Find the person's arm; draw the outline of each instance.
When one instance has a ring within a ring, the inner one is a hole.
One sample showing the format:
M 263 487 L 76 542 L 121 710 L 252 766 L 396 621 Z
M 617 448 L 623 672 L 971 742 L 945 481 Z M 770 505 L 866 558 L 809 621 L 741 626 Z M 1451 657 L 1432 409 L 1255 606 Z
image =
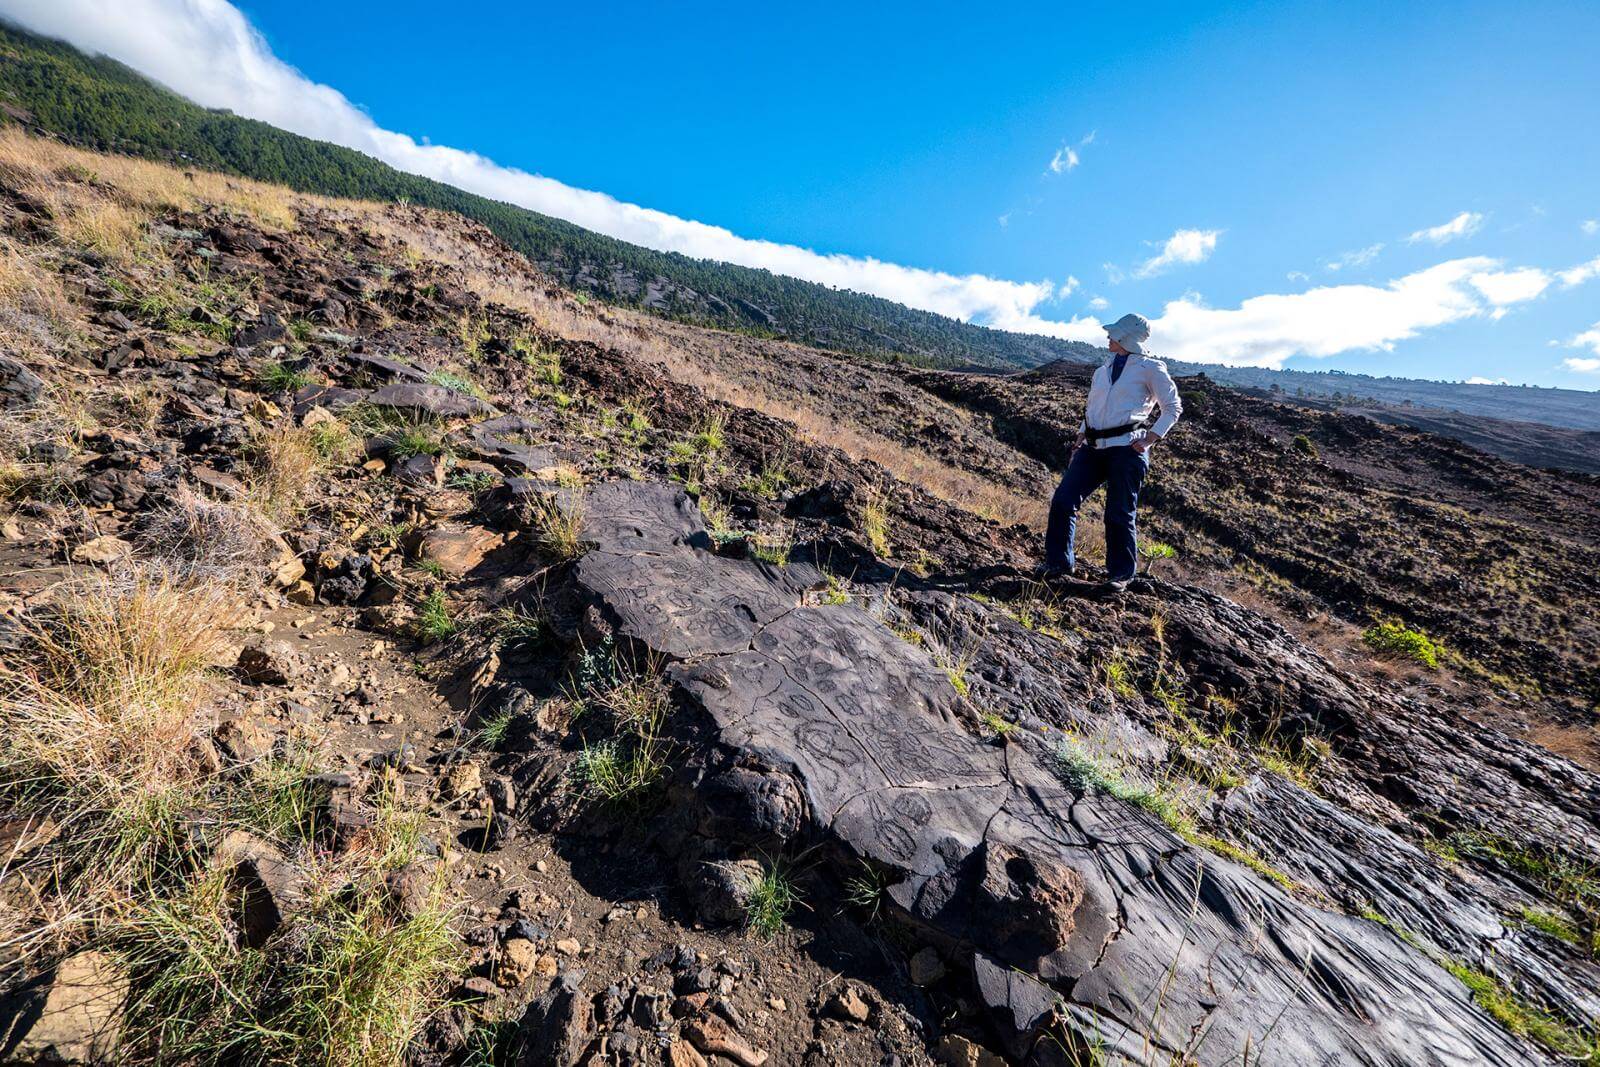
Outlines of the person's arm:
M 1182 410 L 1181 398 L 1175 383 L 1162 362 L 1155 360 L 1150 368 L 1147 387 L 1160 406 L 1161 414 L 1157 421 L 1147 432 L 1143 448 L 1138 449 L 1141 453 L 1152 444 L 1164 439 L 1181 416 Z

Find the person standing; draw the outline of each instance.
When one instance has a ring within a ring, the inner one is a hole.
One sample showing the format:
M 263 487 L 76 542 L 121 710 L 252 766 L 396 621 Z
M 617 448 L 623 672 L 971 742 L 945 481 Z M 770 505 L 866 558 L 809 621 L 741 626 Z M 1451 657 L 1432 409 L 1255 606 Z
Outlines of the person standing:
M 1051 502 L 1045 546 L 1044 576 L 1069 576 L 1075 567 L 1074 544 L 1078 510 L 1088 496 L 1103 484 L 1106 488 L 1105 517 L 1106 566 L 1109 587 L 1120 592 L 1135 575 L 1137 562 L 1136 514 L 1139 492 L 1150 464 L 1150 450 L 1165 438 L 1182 414 L 1179 392 L 1163 362 L 1146 356 L 1144 346 L 1151 333 L 1147 319 L 1130 313 L 1105 327 L 1111 355 L 1094 373 L 1071 459 Z

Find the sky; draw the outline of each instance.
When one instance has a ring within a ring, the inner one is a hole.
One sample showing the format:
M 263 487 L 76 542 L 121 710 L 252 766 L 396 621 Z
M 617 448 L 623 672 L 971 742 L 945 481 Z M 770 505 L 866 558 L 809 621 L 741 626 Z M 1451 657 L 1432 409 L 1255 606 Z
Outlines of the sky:
M 0 15 L 115 57 L 197 100 L 371 153 L 396 166 L 550 213 L 640 244 L 756 266 L 879 295 L 979 323 L 1100 343 L 1100 324 L 1133 309 L 1153 320 L 1152 353 L 1196 361 L 1600 389 L 1600 5 L 1592 2 L 1132 4 L 882 2 L 870 5 L 425 3 L 403 0 L 0 0 Z

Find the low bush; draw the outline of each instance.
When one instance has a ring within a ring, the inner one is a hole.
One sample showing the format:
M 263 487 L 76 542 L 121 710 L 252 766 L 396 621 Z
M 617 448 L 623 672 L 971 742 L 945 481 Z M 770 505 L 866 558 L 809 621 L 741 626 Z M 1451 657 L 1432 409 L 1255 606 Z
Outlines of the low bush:
M 1438 669 L 1444 651 L 1443 647 L 1419 629 L 1414 629 L 1395 621 L 1383 621 L 1364 631 L 1362 635 L 1363 640 L 1370 648 L 1379 653 L 1409 659 L 1430 669 Z

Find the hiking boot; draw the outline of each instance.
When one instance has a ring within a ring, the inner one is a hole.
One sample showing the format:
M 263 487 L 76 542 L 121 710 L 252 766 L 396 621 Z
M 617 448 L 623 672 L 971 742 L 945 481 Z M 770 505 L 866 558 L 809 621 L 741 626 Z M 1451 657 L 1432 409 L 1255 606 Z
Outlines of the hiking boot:
M 1113 579 L 1103 582 L 1099 587 L 1101 591 L 1110 594 L 1120 594 L 1126 592 L 1133 579 L 1129 578 L 1122 579 Z

